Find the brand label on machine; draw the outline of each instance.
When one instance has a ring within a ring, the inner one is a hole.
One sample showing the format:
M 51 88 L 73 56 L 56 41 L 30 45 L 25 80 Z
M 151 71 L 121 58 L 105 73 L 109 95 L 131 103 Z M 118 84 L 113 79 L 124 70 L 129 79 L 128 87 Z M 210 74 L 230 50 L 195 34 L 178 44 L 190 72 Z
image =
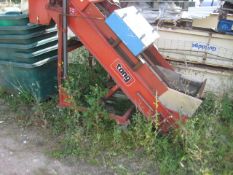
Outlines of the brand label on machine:
M 112 69 L 116 72 L 117 72 L 117 73 L 122 79 L 125 83 L 126 84 L 129 86 L 130 85 L 134 82 L 134 79 L 130 74 L 127 68 L 118 60 L 114 62 L 111 66 Z

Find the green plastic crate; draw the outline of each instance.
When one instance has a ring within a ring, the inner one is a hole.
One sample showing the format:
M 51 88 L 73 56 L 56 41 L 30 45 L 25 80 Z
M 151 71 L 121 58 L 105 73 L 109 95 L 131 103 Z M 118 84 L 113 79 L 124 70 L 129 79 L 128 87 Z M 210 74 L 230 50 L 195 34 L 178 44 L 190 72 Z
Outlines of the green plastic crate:
M 16 13 L 7 13 L 3 14 L 0 14 L 0 26 L 24 26 L 28 24 L 26 23 L 29 23 L 28 15 L 24 14 Z
M 0 86 L 1 88 L 7 90 L 5 91 L 15 92 L 28 93 L 32 94 L 35 98 L 36 100 L 41 101 L 46 99 L 52 96 L 57 93 L 57 56 L 53 56 L 55 57 L 48 58 L 32 64 L 18 63 L 16 62 L 0 61 Z
M 23 26 L 5 26 L 1 27 L 0 25 L 0 35 L 20 35 L 34 33 L 39 31 L 43 31 L 47 29 L 53 27 L 51 26 L 35 25 L 28 23 L 27 25 Z
M 54 46 L 57 46 L 58 43 L 56 35 L 55 37 L 45 39 L 41 41 L 36 42 L 31 44 L 23 44 L 25 45 L 19 44 L 1 44 L 0 42 L 0 54 L 1 52 L 0 58 L 3 57 L 8 56 L 9 52 L 14 53 L 31 53 L 47 48 Z
M 0 35 L 0 43 L 3 44 L 30 44 L 44 39 L 52 37 L 57 36 L 57 30 L 54 26 L 53 28 L 50 28 L 43 31 L 39 31 L 28 34 L 22 35 Z
M 5 50 L 5 51 L 0 49 L 0 60 L 5 61 L 11 61 L 23 63 L 33 63 L 44 59 L 50 57 L 57 55 L 57 45 L 54 45 L 54 46 L 43 48 L 45 49 L 38 50 L 34 52 L 24 53 L 16 52 L 12 52 Z

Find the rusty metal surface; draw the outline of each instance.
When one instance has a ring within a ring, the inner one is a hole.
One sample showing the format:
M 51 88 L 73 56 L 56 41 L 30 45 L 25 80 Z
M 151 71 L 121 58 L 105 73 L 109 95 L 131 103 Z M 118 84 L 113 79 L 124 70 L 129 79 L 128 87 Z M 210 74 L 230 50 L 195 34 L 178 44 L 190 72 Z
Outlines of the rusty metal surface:
M 212 93 L 218 96 L 222 96 L 227 94 L 229 97 L 233 98 L 233 70 L 222 68 L 210 67 L 205 65 L 187 64 L 175 62 L 172 62 L 173 65 L 177 72 L 181 73 L 183 75 L 188 78 L 192 78 L 194 80 L 201 81 L 205 81 L 203 80 L 207 79 L 206 86 L 204 91 L 205 95 L 209 93 Z

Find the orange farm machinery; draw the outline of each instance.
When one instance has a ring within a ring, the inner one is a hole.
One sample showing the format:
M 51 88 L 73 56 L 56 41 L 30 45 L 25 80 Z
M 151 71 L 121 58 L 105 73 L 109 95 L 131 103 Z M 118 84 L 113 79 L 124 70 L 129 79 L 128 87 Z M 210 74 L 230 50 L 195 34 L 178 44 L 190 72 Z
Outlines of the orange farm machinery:
M 62 88 L 62 81 L 67 78 L 68 68 L 68 63 L 67 52 L 68 52 L 82 45 L 91 53 L 108 73 L 116 84 L 111 88 L 104 98 L 109 98 L 116 92 L 120 90 L 127 96 L 140 112 L 141 112 L 148 118 L 155 116 L 155 114 L 159 114 L 161 127 L 166 131 L 169 127 L 174 126 L 175 122 L 179 120 L 184 121 L 194 113 L 202 102 L 200 99 L 203 93 L 205 82 L 198 82 L 190 80 L 175 72 L 173 68 L 159 52 L 153 43 L 158 38 L 158 34 L 154 28 L 147 22 L 136 8 L 132 7 L 122 8 L 117 4 L 110 0 L 29 0 L 29 18 L 31 23 L 38 24 L 49 25 L 53 20 L 57 25 L 59 35 L 58 64 L 58 72 L 59 104 L 62 106 L 69 106 L 66 93 Z M 126 124 L 128 122 L 132 107 L 123 116 L 111 115 L 119 124 Z M 67 31 L 68 27 L 76 36 L 79 40 L 73 43 L 67 40 Z

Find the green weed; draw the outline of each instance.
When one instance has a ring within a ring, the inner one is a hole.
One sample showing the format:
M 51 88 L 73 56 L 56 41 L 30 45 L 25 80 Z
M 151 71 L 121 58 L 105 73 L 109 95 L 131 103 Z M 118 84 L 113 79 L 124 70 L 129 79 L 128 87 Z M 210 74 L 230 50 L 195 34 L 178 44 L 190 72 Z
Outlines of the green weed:
M 232 174 L 233 170 L 233 102 L 227 96 L 221 99 L 218 99 L 212 95 L 208 96 L 195 116 L 189 119 L 185 125 L 183 125 L 166 135 L 161 134 L 158 129 L 139 112 L 135 112 L 132 117 L 131 124 L 127 127 L 118 126 L 114 121 L 110 120 L 105 106 L 102 102 L 102 98 L 106 91 L 106 85 L 108 82 L 107 74 L 98 63 L 94 63 L 92 67 L 83 60 L 88 54 L 84 49 L 74 54 L 72 64 L 69 70 L 69 77 L 65 84 L 65 88 L 70 95 L 73 106 L 66 109 L 57 107 L 55 99 L 44 103 L 34 104 L 33 116 L 47 121 L 50 128 L 54 135 L 58 136 L 60 142 L 59 149 L 53 151 L 53 156 L 60 157 L 72 156 L 84 158 L 99 165 L 103 165 L 111 168 L 118 174 L 159 174 L 163 175 L 174 174 L 202 174 L 206 175 L 219 174 Z M 14 98 L 14 107 L 22 98 L 26 99 L 25 104 L 30 104 L 30 98 L 20 96 L 19 98 Z M 116 106 L 117 111 L 124 112 L 124 108 L 120 105 Z M 137 169 L 128 166 L 131 161 L 136 163 Z M 129 161 L 123 162 L 115 161 L 123 158 Z M 78 110 L 83 106 L 86 110 Z

